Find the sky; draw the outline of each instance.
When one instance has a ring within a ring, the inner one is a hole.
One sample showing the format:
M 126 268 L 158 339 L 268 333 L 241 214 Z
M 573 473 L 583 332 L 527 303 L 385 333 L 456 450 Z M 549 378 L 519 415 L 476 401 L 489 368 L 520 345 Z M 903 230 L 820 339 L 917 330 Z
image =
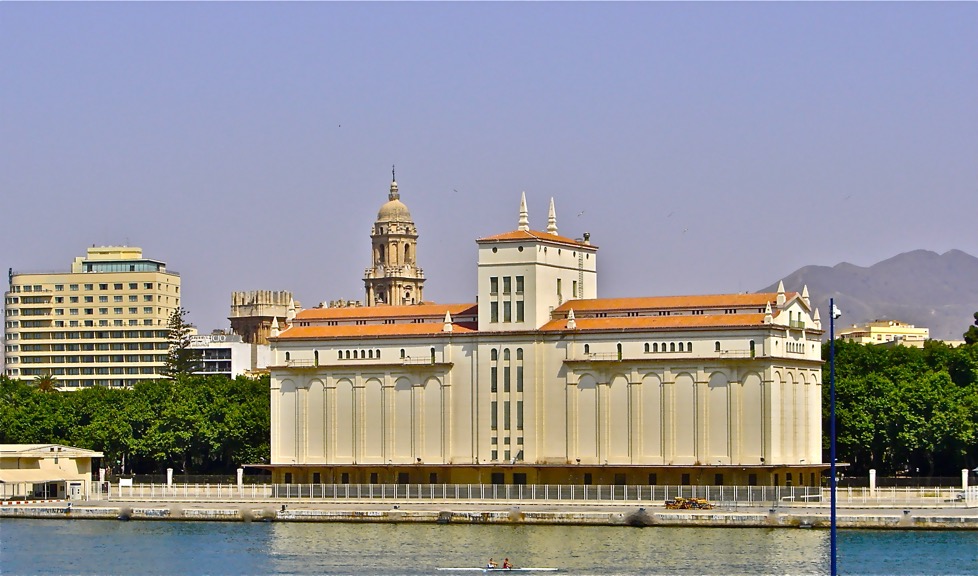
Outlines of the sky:
M 333 299 L 363 299 L 363 272 L 370 264 L 370 228 L 387 196 L 393 164 L 401 194 L 419 229 L 418 261 L 426 273 L 425 299 L 446 304 L 476 301 L 476 239 L 517 228 L 520 193 L 526 191 L 531 228 L 544 231 L 550 197 L 555 201 L 559 234 L 574 238 L 588 231 L 598 250 L 600 297 L 754 292 L 805 265 L 847 262 L 865 266 L 913 249 L 978 251 L 978 3 L 0 3 L 0 266 L 22 272 L 63 271 L 91 245 L 134 245 L 181 275 L 183 304 L 202 333 L 227 326 L 232 291 L 291 290 L 306 308 Z

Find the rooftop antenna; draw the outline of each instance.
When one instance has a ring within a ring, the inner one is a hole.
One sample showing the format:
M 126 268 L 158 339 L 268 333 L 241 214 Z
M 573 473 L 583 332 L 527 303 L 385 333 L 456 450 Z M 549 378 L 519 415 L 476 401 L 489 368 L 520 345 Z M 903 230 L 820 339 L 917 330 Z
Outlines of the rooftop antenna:
M 396 165 L 392 164 L 392 181 L 396 181 L 395 172 L 395 166 Z

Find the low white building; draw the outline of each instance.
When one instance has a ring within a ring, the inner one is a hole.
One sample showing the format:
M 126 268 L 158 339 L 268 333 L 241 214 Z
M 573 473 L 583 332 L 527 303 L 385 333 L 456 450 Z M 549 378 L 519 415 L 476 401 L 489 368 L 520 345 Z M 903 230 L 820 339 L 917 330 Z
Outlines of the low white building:
M 818 485 L 821 469 L 821 323 L 807 293 L 777 293 L 598 299 L 597 245 L 559 235 L 552 202 L 546 231 L 530 230 L 524 199 L 517 230 L 478 240 L 478 303 L 312 309 L 290 314 L 283 326 L 273 326 L 271 371 L 271 466 L 274 481 L 290 483 L 506 483 Z
M 88 499 L 91 485 L 92 458 L 103 458 L 103 453 L 85 449 L 55 444 L 1 444 L 0 449 L 0 500 L 12 500 L 25 498 L 42 499 Z
M 202 368 L 194 373 L 204 375 L 224 375 L 232 379 L 240 375 L 250 375 L 267 369 L 271 357 L 270 346 L 261 344 L 244 342 L 242 336 L 234 334 L 191 335 L 190 349 L 199 350 L 201 354 L 200 363 Z

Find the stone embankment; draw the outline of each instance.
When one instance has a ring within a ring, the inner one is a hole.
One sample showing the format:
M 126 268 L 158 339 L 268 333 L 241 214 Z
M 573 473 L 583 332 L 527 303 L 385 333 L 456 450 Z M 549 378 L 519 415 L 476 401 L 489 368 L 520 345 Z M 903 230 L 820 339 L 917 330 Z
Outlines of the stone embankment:
M 549 525 L 728 527 L 803 528 L 828 529 L 831 523 L 828 509 L 780 509 L 741 511 L 709 510 L 687 510 L 677 511 L 637 507 L 608 510 L 576 510 L 526 509 L 515 506 L 496 510 L 449 510 L 432 507 L 405 508 L 396 505 L 385 509 L 355 509 L 350 505 L 266 505 L 223 503 L 203 506 L 168 503 L 149 505 L 131 504 L 80 503 L 69 507 L 65 504 L 0 506 L 0 518 L 150 520 L 305 522 L 375 522 L 453 524 L 526 524 Z M 978 530 L 978 511 L 970 509 L 922 510 L 857 510 L 847 509 L 837 514 L 837 527 L 849 529 L 903 529 Z

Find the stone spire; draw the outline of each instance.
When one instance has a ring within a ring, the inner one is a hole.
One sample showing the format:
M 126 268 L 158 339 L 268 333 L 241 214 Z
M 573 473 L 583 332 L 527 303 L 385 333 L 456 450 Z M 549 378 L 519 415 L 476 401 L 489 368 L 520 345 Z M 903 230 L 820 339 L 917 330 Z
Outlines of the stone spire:
M 518 226 L 518 230 L 523 231 L 529 231 L 528 213 L 526 204 L 525 191 L 524 191 L 521 196 L 520 210 Z
M 280 332 L 280 328 L 278 323 L 277 316 L 273 318 L 270 329 L 270 336 L 275 337 L 279 336 Z
M 576 329 L 576 322 L 574 313 L 573 309 L 568 310 L 566 329 Z
M 296 308 L 294 300 L 291 297 L 287 308 L 286 320 L 286 324 L 291 326 L 295 318 L 296 314 Z
M 548 219 L 547 232 L 554 235 L 558 235 L 558 231 L 556 222 L 556 218 L 554 200 L 551 196 L 549 208 Z
M 452 319 L 449 311 L 446 311 L 446 314 L 444 320 L 443 328 L 443 332 L 452 332 L 453 328 Z
M 805 304 L 810 307 L 810 298 L 808 289 L 807 284 L 803 286 L 801 297 Z
M 817 330 L 821 330 L 821 325 L 819 309 L 815 308 L 813 317 L 813 321 L 815 325 L 815 329 Z
M 393 201 L 399 199 L 399 194 L 397 182 L 396 182 L 394 165 L 392 165 L 392 181 L 390 186 L 389 195 L 389 200 Z
M 784 285 L 782 280 L 778 283 L 777 293 L 777 297 L 776 304 L 781 307 L 786 301 L 786 297 Z
M 772 308 L 770 302 L 767 302 L 765 310 L 765 315 L 763 319 L 763 324 L 769 324 L 773 323 L 773 313 Z

